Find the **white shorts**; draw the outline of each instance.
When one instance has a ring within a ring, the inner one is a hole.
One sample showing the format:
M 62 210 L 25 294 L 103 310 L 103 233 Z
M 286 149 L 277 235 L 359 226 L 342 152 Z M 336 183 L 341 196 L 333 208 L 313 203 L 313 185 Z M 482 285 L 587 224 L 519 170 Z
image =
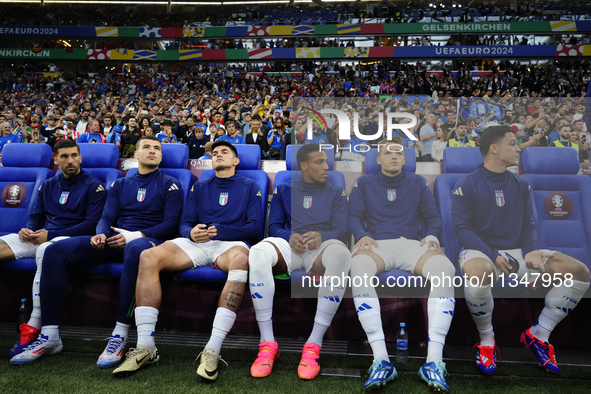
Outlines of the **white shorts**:
M 285 260 L 289 273 L 298 269 L 304 269 L 308 274 L 318 256 L 331 244 L 337 244 L 346 248 L 345 244 L 339 240 L 335 239 L 331 239 L 324 241 L 316 250 L 308 250 L 303 254 L 299 254 L 293 251 L 285 239 L 277 237 L 270 237 L 263 240 L 263 242 L 268 242 L 275 245 Z
M 402 238 L 387 240 L 380 240 L 376 241 L 380 247 L 372 247 L 373 252 L 383 259 L 386 271 L 396 269 L 408 271 L 414 274 L 414 270 L 419 260 L 429 249 L 429 248 L 426 242 L 421 248 L 419 240 L 411 240 L 401 237 Z
M 61 240 L 69 238 L 64 236 L 54 238 L 51 240 L 39 245 L 32 242 L 21 242 L 18 234 L 14 233 L 12 234 L 8 234 L 1 237 L 0 236 L 0 240 L 4 241 L 15 255 L 15 259 L 35 258 L 37 251 L 41 248 L 40 252 L 44 252 L 45 248 L 51 244 Z
M 240 241 L 226 241 L 212 240 L 205 243 L 196 243 L 189 239 L 182 237 L 170 241 L 179 247 L 189 256 L 193 263 L 194 267 L 213 265 L 219 256 L 225 252 L 235 246 L 242 246 L 249 250 L 248 244 Z
M 519 270 L 517 274 L 520 280 L 525 274 L 539 273 L 539 271 L 527 267 L 521 249 L 514 249 L 510 250 L 499 250 L 498 252 L 509 261 L 506 255 L 508 254 L 519 262 Z M 476 250 L 465 249 L 460 253 L 459 260 L 459 264 L 461 271 L 464 264 L 469 260 L 476 258 L 481 258 L 485 259 L 491 263 L 497 278 L 502 273 L 495 263 L 491 261 L 489 257 L 483 253 Z M 544 253 L 553 255 L 556 251 L 544 249 L 540 251 Z M 543 264 L 547 264 L 548 258 L 543 258 Z

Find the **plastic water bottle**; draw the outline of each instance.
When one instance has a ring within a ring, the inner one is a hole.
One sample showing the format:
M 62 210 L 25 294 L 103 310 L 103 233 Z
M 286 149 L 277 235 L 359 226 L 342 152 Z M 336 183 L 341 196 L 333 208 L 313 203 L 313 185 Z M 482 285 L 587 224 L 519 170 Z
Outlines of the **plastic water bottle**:
M 19 332 L 20 334 L 20 325 L 23 324 L 27 323 L 26 303 L 27 299 L 26 298 L 22 298 L 21 300 L 21 304 L 19 308 L 17 323 L 16 329 L 18 334 Z
M 408 334 L 405 328 L 406 324 L 403 322 L 400 323 L 400 328 L 397 333 L 396 338 L 396 363 L 407 363 L 408 359 Z

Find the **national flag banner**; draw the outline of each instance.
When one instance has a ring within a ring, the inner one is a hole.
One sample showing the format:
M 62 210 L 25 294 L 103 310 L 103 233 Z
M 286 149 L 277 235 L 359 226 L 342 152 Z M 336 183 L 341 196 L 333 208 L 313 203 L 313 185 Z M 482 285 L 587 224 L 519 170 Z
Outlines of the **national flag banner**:
M 161 31 L 161 37 L 172 38 L 178 38 L 183 37 L 183 28 L 162 28 Z
M 202 56 L 203 60 L 226 60 L 226 51 L 223 49 L 208 49 L 210 50 L 205 49 L 207 50 L 202 50 Z
M 273 48 L 272 51 L 273 55 L 273 59 L 292 59 L 296 57 L 296 49 L 294 48 Z
M 248 58 L 251 59 L 271 59 L 273 58 L 273 54 L 272 49 L 268 48 L 264 48 L 266 49 L 249 49 L 248 52 Z
M 296 58 L 320 58 L 320 48 L 316 47 L 317 48 L 296 48 Z
M 359 24 L 338 24 L 337 27 L 337 32 L 339 35 L 343 35 L 360 34 L 361 32 L 361 28 Z
M 161 37 L 162 29 L 157 27 L 155 28 L 147 28 L 141 27 L 139 30 L 139 37 L 154 38 L 159 38 Z
M 583 56 L 584 54 L 584 45 L 557 45 L 556 49 L 556 53 L 555 56 Z
M 97 38 L 98 37 L 118 37 L 118 27 L 96 27 L 95 29 Z
M 289 25 L 278 25 L 276 26 L 270 26 L 269 35 L 274 36 L 292 36 L 293 26 Z
M 134 50 L 133 59 L 134 60 L 157 60 L 157 51 L 153 50 Z
M 384 28 L 384 24 L 361 24 L 360 26 L 361 34 L 385 34 Z
M 202 58 L 202 50 L 198 49 L 200 50 L 179 50 L 179 60 L 193 60 L 193 59 L 197 60 L 201 60 Z
M 369 48 L 371 47 L 346 47 L 344 50 L 344 57 L 347 58 L 357 58 L 368 57 L 369 53 Z
M 475 123 L 474 131 L 478 132 L 484 130 L 486 127 L 503 123 L 502 119 L 504 114 L 502 105 L 483 100 L 484 99 L 472 97 L 468 99 L 461 97 L 458 101 L 458 122 L 464 122 L 468 119 L 473 119 Z
M 296 36 L 299 35 L 314 35 L 315 33 L 315 27 L 311 25 L 294 25 L 292 28 L 292 35 Z
M 395 49 L 396 47 L 390 46 L 392 47 L 369 47 L 369 57 L 376 58 L 389 58 L 394 57 Z
M 551 21 L 550 24 L 552 31 L 565 31 L 576 32 L 577 30 L 576 21 Z
M 120 48 L 117 50 L 112 50 L 110 56 L 110 60 L 133 60 L 133 58 L 134 50 L 130 49 Z
M 270 26 L 248 26 L 247 32 L 247 36 L 265 36 L 269 35 L 270 30 Z
M 184 27 L 183 30 L 183 37 L 203 37 L 205 31 L 205 27 Z
M 86 57 L 87 60 L 109 60 L 111 55 L 112 51 L 107 49 L 88 49 Z

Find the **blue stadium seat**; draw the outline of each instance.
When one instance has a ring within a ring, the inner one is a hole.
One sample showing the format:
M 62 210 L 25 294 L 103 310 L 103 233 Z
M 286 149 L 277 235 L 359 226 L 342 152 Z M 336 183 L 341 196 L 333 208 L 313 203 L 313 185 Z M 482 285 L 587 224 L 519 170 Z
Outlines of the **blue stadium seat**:
M 117 179 L 122 177 L 124 175 L 117 168 L 119 153 L 118 147 L 114 144 L 79 144 L 80 149 L 80 153 L 82 157 L 81 167 L 89 174 L 95 177 L 105 184 L 107 189 L 109 189 L 112 183 Z M 57 175 L 61 174 L 61 169 L 55 174 Z
M 579 162 L 577 153 L 575 149 L 560 148 L 536 148 L 524 150 L 521 155 L 524 172 L 523 178 L 529 182 L 532 192 L 532 201 L 534 208 L 534 221 L 536 225 L 538 238 L 538 244 L 540 248 L 560 251 L 581 261 L 591 268 L 591 205 L 589 201 L 591 194 L 591 180 L 588 176 L 577 175 L 579 168 Z
M 289 160 L 286 161 L 286 165 L 287 171 L 278 171 L 275 177 L 274 185 L 278 185 L 289 181 L 293 179 L 299 179 L 301 176 L 301 171 L 298 170 L 297 156 L 297 152 L 302 145 L 288 145 L 286 155 Z M 336 171 L 332 171 L 334 167 L 334 150 L 330 149 L 325 150 L 328 157 L 328 162 L 329 168 L 327 181 L 334 183 L 345 190 L 345 179 L 343 173 Z
M 9 233 L 16 233 L 26 225 L 37 198 L 37 192 L 43 182 L 55 175 L 49 168 L 52 156 L 52 151 L 49 145 L 43 144 L 8 144 L 3 148 L 2 161 L 3 167 L 0 167 L 0 189 L 1 193 L 0 212 L 0 235 L 5 235 Z M 0 264 L 0 271 L 10 271 L 35 272 L 36 264 L 34 259 L 22 259 L 7 262 Z
M 440 241 L 445 248 L 445 254 L 454 264 L 458 261 L 459 247 L 459 242 L 455 235 L 451 217 L 451 207 L 452 195 L 456 182 L 467 174 L 475 170 L 484 161 L 479 148 L 463 147 L 447 147 L 443 153 L 444 173 L 437 176 L 434 187 L 434 192 L 437 205 L 442 221 L 442 235 Z

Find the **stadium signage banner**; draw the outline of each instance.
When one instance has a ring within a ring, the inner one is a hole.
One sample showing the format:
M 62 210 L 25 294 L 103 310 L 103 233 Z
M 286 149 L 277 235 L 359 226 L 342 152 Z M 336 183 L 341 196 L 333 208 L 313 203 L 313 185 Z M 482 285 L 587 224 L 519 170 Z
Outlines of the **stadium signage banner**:
M 0 58 L 50 58 L 50 50 L 41 50 L 37 52 L 33 50 L 27 49 L 0 49 Z

